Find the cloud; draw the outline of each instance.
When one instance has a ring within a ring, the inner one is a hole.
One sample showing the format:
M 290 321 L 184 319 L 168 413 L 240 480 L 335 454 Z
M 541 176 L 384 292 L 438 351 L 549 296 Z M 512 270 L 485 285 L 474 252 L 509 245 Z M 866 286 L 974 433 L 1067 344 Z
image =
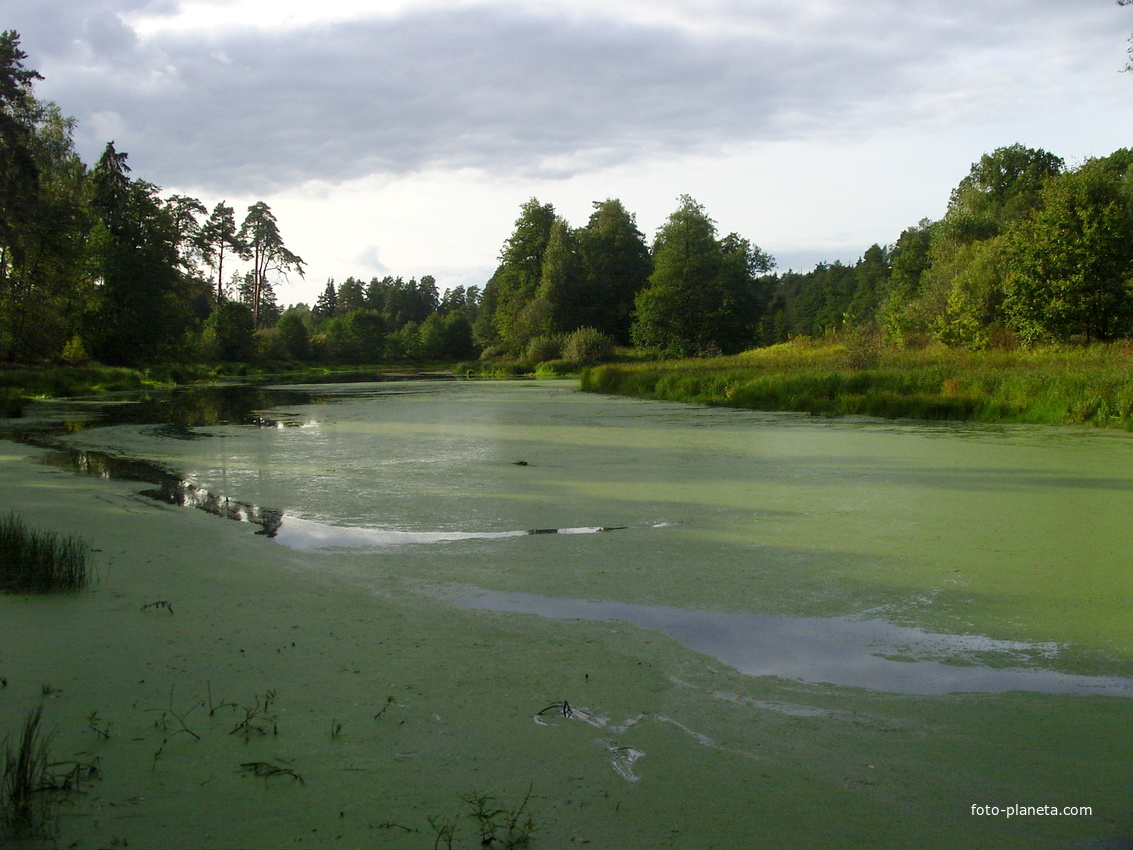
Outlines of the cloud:
M 352 264 L 360 269 L 360 273 L 363 277 L 367 274 L 379 275 L 383 276 L 389 274 L 390 270 L 381 260 L 378 245 L 370 244 L 356 250 L 348 259 Z
M 717 0 L 693 5 L 657 1 L 655 20 L 629 15 L 506 4 L 426 9 L 290 27 L 148 28 L 143 38 L 126 22 L 132 15 L 173 16 L 179 4 L 123 0 L 15 0 L 31 26 L 23 45 L 46 78 L 39 90 L 79 120 L 84 154 L 92 160 L 107 139 L 96 138 L 110 115 L 137 173 L 163 185 L 193 186 L 220 193 L 269 192 L 312 180 L 338 182 L 373 173 L 405 174 L 426 168 L 475 168 L 498 174 L 561 177 L 644 158 L 706 152 L 758 140 L 860 137 L 882 127 L 922 127 L 1007 115 L 1045 97 L 1068 97 L 1067 88 L 1049 92 L 1042 64 L 1094 69 L 1111 19 L 1067 0 L 1005 0 L 991 8 L 975 0 L 942 4 L 933 0 L 854 2 Z M 1065 27 L 1075 28 L 1074 49 L 1058 40 Z

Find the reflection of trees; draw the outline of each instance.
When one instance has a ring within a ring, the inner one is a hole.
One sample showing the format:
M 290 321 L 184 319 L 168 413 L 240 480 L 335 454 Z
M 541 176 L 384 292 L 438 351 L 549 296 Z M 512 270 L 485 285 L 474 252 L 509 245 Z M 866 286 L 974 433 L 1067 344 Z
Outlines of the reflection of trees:
M 143 491 L 143 495 L 180 506 L 197 508 L 219 517 L 249 523 L 260 526 L 259 533 L 274 537 L 282 523 L 283 511 L 266 508 L 210 492 L 187 481 L 181 480 L 173 487 Z
M 141 460 L 117 457 L 101 452 L 73 449 L 65 451 L 51 451 L 45 457 L 45 464 L 72 469 L 81 474 L 108 479 L 149 483 L 157 486 L 140 492 L 147 497 L 178 506 L 197 508 L 219 517 L 260 526 L 259 533 L 274 537 L 282 523 L 283 512 L 230 498 L 210 491 L 181 478 L 158 465 Z

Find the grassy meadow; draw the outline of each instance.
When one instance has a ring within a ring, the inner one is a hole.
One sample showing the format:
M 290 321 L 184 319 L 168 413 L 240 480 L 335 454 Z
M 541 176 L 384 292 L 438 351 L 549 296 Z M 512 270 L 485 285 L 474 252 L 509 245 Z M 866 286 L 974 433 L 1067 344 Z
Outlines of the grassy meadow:
M 652 399 L 765 410 L 797 411 L 820 415 L 1043 424 L 1082 424 L 1133 429 L 1133 345 L 1127 342 L 1081 347 L 1060 346 L 1030 350 L 964 351 L 937 345 L 918 350 L 884 348 L 867 340 L 833 337 L 819 340 L 801 339 L 728 357 L 653 362 L 604 364 L 586 371 L 581 380 L 583 390 Z

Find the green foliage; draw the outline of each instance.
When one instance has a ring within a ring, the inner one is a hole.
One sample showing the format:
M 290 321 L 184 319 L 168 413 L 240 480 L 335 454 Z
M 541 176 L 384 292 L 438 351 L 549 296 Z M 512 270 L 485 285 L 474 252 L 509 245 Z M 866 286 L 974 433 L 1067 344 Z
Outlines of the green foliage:
M 518 352 L 531 337 L 543 333 L 550 318 L 536 315 L 538 308 L 529 311 L 520 319 L 525 309 L 534 300 L 542 280 L 544 258 L 556 218 L 553 206 L 532 198 L 522 206 L 512 235 L 507 239 L 501 252 L 501 264 L 486 286 L 481 313 L 484 322 L 491 325 L 481 329 L 479 336 L 486 342 L 496 338 L 511 351 Z
M 1087 340 L 1111 340 L 1133 331 L 1133 192 L 1126 151 L 1119 151 L 1109 158 L 1088 161 L 1082 167 L 1048 182 L 1042 191 L 1043 208 L 1014 227 L 1008 235 L 1009 289 L 1006 307 L 1012 324 L 1029 343 L 1045 339 L 1063 341 L 1079 336 Z
M 92 553 L 89 545 L 80 538 L 62 536 L 55 532 L 43 532 L 29 529 L 13 511 L 0 520 L 0 589 L 18 592 L 43 592 L 80 590 L 88 585 L 92 575 Z
M 562 358 L 567 362 L 582 366 L 590 366 L 611 358 L 614 349 L 613 340 L 594 328 L 581 328 L 566 336 L 562 344 Z
M 261 314 L 266 289 L 270 289 L 269 273 L 286 275 L 290 270 L 304 276 L 304 261 L 285 246 L 275 216 L 268 205 L 261 201 L 250 205 L 236 237 L 245 257 L 253 264 L 249 273 L 251 285 L 247 299 L 252 307 L 254 326 L 259 327 L 261 323 Z
M 83 365 L 91 358 L 80 335 L 74 334 L 71 338 L 65 345 L 61 354 L 62 361 L 70 365 Z
M 642 233 L 637 229 L 635 216 L 627 211 L 619 200 L 609 199 L 594 203 L 595 209 L 586 226 L 578 234 L 582 279 L 572 315 L 565 322 L 567 327 L 591 326 L 622 343 L 629 343 L 635 297 L 646 285 L 652 269 L 652 261 Z
M 275 328 L 283 355 L 287 358 L 297 360 L 306 360 L 309 355 L 309 335 L 307 327 L 299 313 L 293 310 L 289 310 L 284 313 L 277 323 Z
M 562 338 L 557 335 L 543 335 L 530 340 L 525 352 L 525 359 L 529 362 L 534 364 L 557 359 L 561 356 L 563 343 Z
M 230 255 L 239 256 L 245 249 L 238 237 L 234 209 L 222 201 L 215 206 L 208 219 L 201 228 L 198 242 L 203 259 L 212 268 L 216 269 L 216 283 L 215 298 L 218 303 L 225 299 L 223 288 L 224 260 Z
M 225 361 L 245 361 L 251 359 L 256 350 L 254 334 L 255 333 L 252 310 L 246 304 L 230 301 L 226 301 L 217 305 L 205 323 L 205 353 L 210 355 L 209 359 Z
M 890 254 L 890 274 L 879 309 L 879 323 L 887 338 L 899 344 L 904 344 L 909 334 L 925 330 L 926 322 L 917 309 L 924 273 L 932 266 L 929 254 L 934 224 L 925 218 L 917 226 L 904 230 Z M 787 338 L 780 337 L 779 342 Z
M 357 364 L 379 362 L 384 358 L 388 344 L 385 323 L 381 314 L 375 310 L 360 308 L 340 317 L 335 317 L 324 324 L 325 344 L 325 356 L 331 361 Z
M 194 318 L 191 310 L 192 284 L 183 271 L 183 259 L 178 249 L 181 242 L 174 215 L 158 198 L 156 185 L 128 178 L 127 154 L 117 152 L 112 143 L 107 146 L 92 175 L 95 208 L 100 217 L 90 237 L 95 269 L 102 282 L 99 292 L 98 317 L 95 353 L 101 361 L 116 364 L 129 364 L 172 356 Z
M 680 206 L 659 229 L 653 248 L 653 270 L 646 287 L 637 294 L 636 313 L 631 335 L 636 345 L 666 356 L 685 356 L 738 351 L 754 342 L 759 315 L 756 274 L 772 267 L 771 258 L 734 233 L 718 242 L 715 224 L 696 201 L 686 195 L 681 197 Z

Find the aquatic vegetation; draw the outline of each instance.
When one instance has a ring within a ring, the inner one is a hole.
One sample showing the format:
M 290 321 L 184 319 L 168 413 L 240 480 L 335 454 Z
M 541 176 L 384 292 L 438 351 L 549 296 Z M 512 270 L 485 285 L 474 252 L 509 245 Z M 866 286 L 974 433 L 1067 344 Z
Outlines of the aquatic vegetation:
M 163 600 L 157 600 L 151 603 L 146 603 L 139 609 L 144 612 L 151 609 L 155 610 L 162 609 L 166 610 L 171 616 L 174 613 L 172 605 L 170 601 L 162 599 Z
M 292 768 L 266 761 L 254 761 L 241 764 L 240 770 L 245 773 L 264 778 L 266 784 L 273 778 L 285 776 L 290 777 L 293 781 L 297 781 L 301 784 L 305 784 L 301 775 Z
M 42 735 L 39 728 L 42 714 L 42 703 L 28 714 L 16 750 L 12 750 L 5 738 L 3 771 L 0 777 L 0 836 L 7 838 L 26 838 L 46 835 L 53 817 L 54 799 L 47 791 L 51 784 L 50 779 L 48 750 L 52 735 Z
M 110 730 L 114 724 L 110 721 L 103 720 L 99 716 L 99 711 L 96 709 L 91 711 L 88 717 L 88 727 L 93 731 L 100 740 L 107 740 L 111 737 Z
M 203 703 L 198 702 L 192 705 L 187 711 L 179 712 L 173 709 L 174 686 L 171 686 L 169 700 L 167 708 L 150 710 L 159 712 L 159 716 L 153 725 L 163 731 L 168 732 L 158 749 L 153 754 L 153 768 L 164 754 L 165 749 L 171 740 L 182 734 L 186 734 L 199 741 L 201 736 L 187 726 L 186 718 Z M 175 728 L 174 720 L 179 728 Z
M 19 592 L 42 592 L 79 590 L 89 585 L 93 572 L 91 547 L 82 538 L 29 529 L 15 512 L 11 512 L 0 521 L 0 590 Z
M 254 702 L 252 706 L 241 706 L 244 716 L 228 734 L 240 734 L 247 740 L 251 734 L 267 735 L 269 727 L 273 735 L 278 734 L 278 725 L 277 717 L 271 713 L 271 708 L 277 699 L 277 695 L 275 689 L 268 689 L 261 700 L 259 695 L 254 695 Z
M 474 792 L 460 798 L 471 808 L 470 818 L 474 821 L 482 847 L 500 846 L 504 848 L 523 848 L 529 846 L 535 827 L 533 819 L 529 816 L 523 820 L 524 813 L 531 796 L 532 789 L 530 786 L 518 809 L 511 810 L 495 807 L 493 797 Z
M 530 785 L 527 792 L 518 808 L 511 810 L 495 806 L 495 797 L 474 791 L 459 797 L 471 810 L 466 814 L 448 817 L 430 816 L 427 820 L 435 835 L 434 850 L 443 847 L 447 850 L 452 850 L 462 821 L 472 820 L 479 847 L 498 847 L 504 850 L 520 850 L 531 846 L 532 837 L 536 827 L 530 815 L 524 816 L 533 791 Z
M 385 703 L 379 711 L 374 715 L 373 719 L 380 719 L 385 712 L 396 702 L 396 698 L 390 694 L 387 698 Z

